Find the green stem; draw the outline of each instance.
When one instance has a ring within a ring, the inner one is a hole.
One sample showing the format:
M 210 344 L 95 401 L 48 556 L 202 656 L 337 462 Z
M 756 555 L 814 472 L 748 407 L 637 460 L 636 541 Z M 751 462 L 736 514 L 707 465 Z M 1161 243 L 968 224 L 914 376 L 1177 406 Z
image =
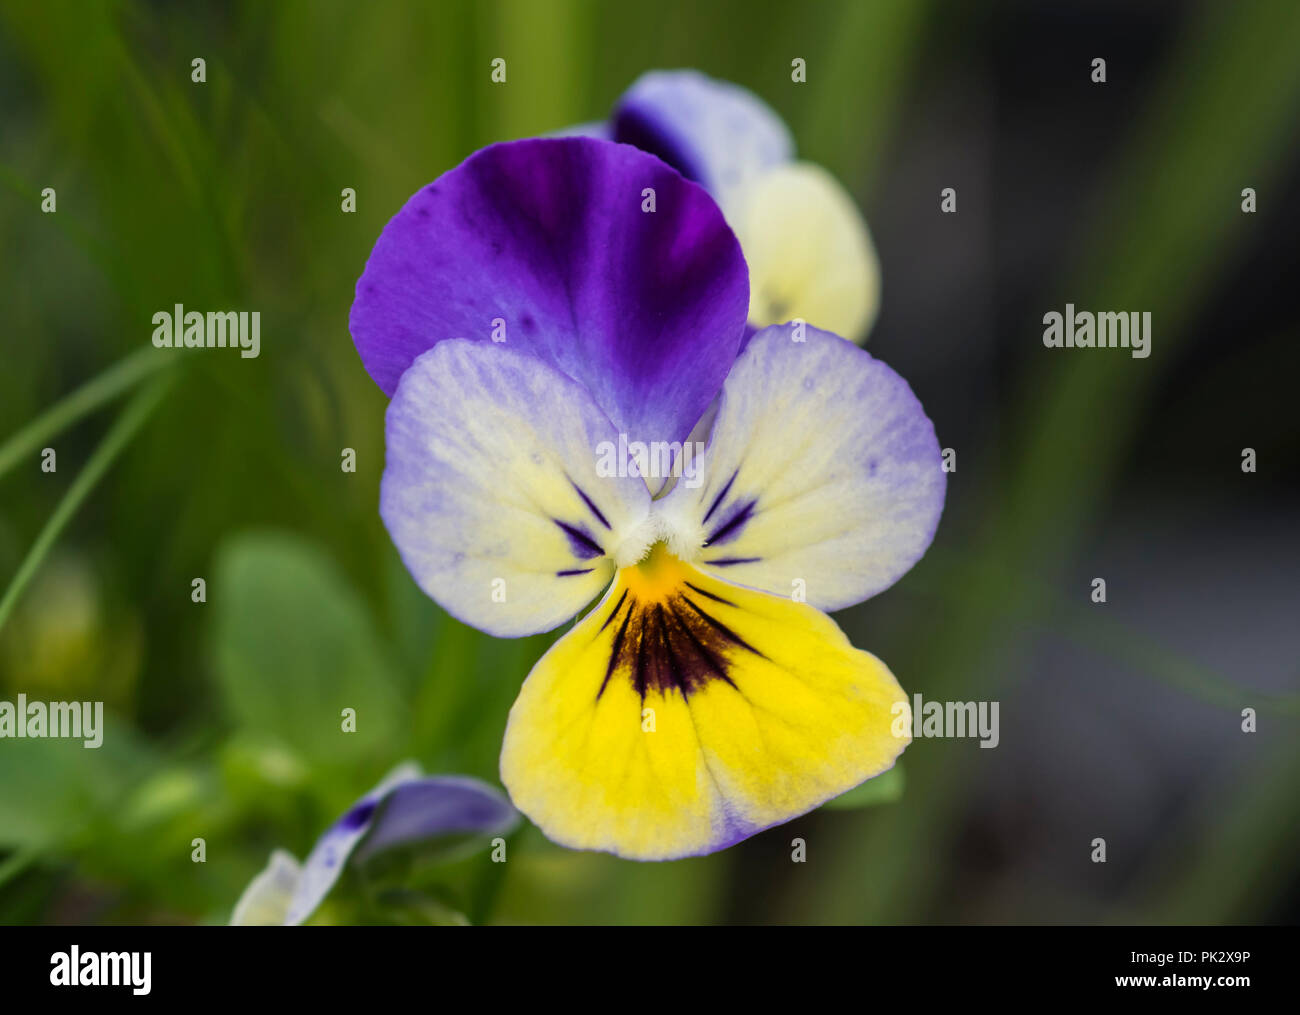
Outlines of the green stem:
M 123 359 L 52 406 L 16 433 L 0 447 L 0 477 L 35 450 L 41 448 L 49 438 L 113 399 L 158 368 L 173 361 L 159 354 L 150 346 Z
M 127 445 L 160 402 L 173 380 L 172 374 L 164 374 L 135 395 L 91 456 L 57 506 L 19 567 L 0 602 L 0 629 L 2 629 L 16 602 L 65 527 L 81 504 L 118 455 Z

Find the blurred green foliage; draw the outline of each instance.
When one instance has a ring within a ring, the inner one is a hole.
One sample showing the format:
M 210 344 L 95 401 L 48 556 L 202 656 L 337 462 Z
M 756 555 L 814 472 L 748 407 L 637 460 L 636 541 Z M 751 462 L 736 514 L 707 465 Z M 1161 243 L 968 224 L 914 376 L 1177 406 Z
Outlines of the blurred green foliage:
M 600 118 L 641 70 L 687 65 L 750 86 L 788 119 L 804 155 L 833 169 L 870 211 L 875 170 L 895 135 L 909 78 L 950 13 L 923 2 L 731 0 L 642 5 L 576 0 L 411 3 L 261 2 L 189 5 L 7 1 L 0 5 L 0 229 L 6 237 L 4 365 L 0 378 L 0 581 L 32 566 L 0 634 L 0 696 L 101 697 L 112 722 L 102 750 L 54 740 L 0 744 L 0 922 L 221 921 L 275 846 L 303 855 L 323 828 L 399 760 L 494 781 L 506 716 L 522 679 L 553 638 L 494 641 L 457 623 L 419 593 L 398 560 L 377 515 L 385 399 L 361 369 L 346 328 L 353 286 L 378 231 L 411 193 L 482 145 Z M 828 922 L 924 920 L 942 912 L 934 843 L 949 842 L 970 767 L 952 750 L 910 751 L 903 797 L 901 768 L 810 818 L 827 844 L 806 869 L 758 841 L 720 855 L 652 866 L 562 850 L 528 827 L 511 839 L 511 862 L 398 867 L 359 910 L 340 900 L 323 918 L 412 921 L 705 922 L 730 918 Z M 1078 272 L 1115 304 L 1195 314 L 1188 283 L 1216 269 L 1240 224 L 1206 193 L 1275 177 L 1300 96 L 1300 17 L 1295 4 L 1205 4 L 1145 103 L 1141 128 L 1117 163 L 1111 213 L 1097 217 Z M 1026 576 L 1069 552 L 1073 520 L 1106 495 L 1143 391 L 1155 375 L 1100 358 L 1027 379 L 1017 403 L 1025 445 L 963 497 L 992 506 L 995 488 L 1013 491 L 966 532 L 944 537 L 907 582 L 913 605 L 893 608 L 892 652 L 927 677 L 927 697 L 997 695 L 1001 632 L 1053 609 Z M 1111 918 L 1240 919 L 1263 870 L 1295 836 L 1295 761 L 1230 817 L 1216 864 L 1256 844 L 1225 885 L 1197 863 Z M 140 426 L 110 443 L 121 400 L 153 383 L 131 360 L 148 340 L 152 312 L 175 304 L 262 310 L 262 357 L 184 356 L 158 368 L 167 377 Z M 1081 407 L 1104 396 L 1115 414 L 1079 441 Z M 786 88 L 790 53 L 819 68 L 806 89 Z M 358 709 L 357 735 L 332 736 L 344 707 Z M 490 84 L 489 61 L 508 56 L 509 86 Z M 58 473 L 39 473 L 36 449 L 58 448 Z M 57 188 L 58 213 L 39 214 L 41 188 Z M 340 214 L 341 188 L 356 188 L 357 213 Z M 340 471 L 340 449 L 356 449 L 357 473 Z M 190 862 L 192 838 L 207 840 L 207 863 Z M 206 84 L 190 81 L 192 58 L 207 60 Z M 191 601 L 192 578 L 206 578 L 207 603 Z M 1271 99 L 1243 111 L 1242 94 Z M 936 602 L 945 636 L 932 637 Z M 860 639 L 860 609 L 845 624 Z
M 389 654 L 365 608 L 319 550 L 283 537 L 245 534 L 222 545 L 215 563 L 213 585 L 220 595 L 212 607 L 214 668 L 231 725 L 272 741 L 312 767 L 336 765 L 346 772 L 370 761 L 382 766 L 389 753 L 403 743 L 402 687 Z M 355 733 L 342 738 L 336 735 L 346 708 L 356 713 Z

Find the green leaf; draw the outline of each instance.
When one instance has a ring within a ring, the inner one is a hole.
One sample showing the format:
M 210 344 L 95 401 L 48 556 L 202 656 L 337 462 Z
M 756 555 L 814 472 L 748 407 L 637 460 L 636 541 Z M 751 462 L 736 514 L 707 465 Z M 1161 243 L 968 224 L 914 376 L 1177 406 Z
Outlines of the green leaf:
M 832 810 L 843 810 L 858 809 L 897 801 L 902 797 L 905 784 L 904 774 L 901 762 L 896 762 L 894 766 L 880 775 L 865 782 L 823 805 L 823 809 Z
M 37 849 L 60 848 L 89 835 L 96 822 L 106 820 L 133 784 L 153 767 L 154 757 L 127 726 L 106 716 L 102 742 L 99 748 L 86 748 L 82 739 L 5 739 L 0 750 L 0 849 L 30 848 Z
M 221 548 L 207 594 L 216 618 L 213 645 L 215 668 L 227 711 L 244 733 L 266 736 L 312 763 L 349 765 L 366 756 L 399 754 L 407 739 L 397 672 L 365 606 L 329 559 L 318 548 L 292 536 L 270 533 L 251 533 L 233 537 Z M 355 732 L 344 732 L 344 709 L 355 709 Z

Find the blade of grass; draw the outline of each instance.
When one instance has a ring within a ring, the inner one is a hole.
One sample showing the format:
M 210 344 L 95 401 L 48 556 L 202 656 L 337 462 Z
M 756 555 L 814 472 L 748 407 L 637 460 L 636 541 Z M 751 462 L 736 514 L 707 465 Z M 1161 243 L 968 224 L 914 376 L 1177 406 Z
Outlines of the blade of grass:
M 930 21 L 931 5 L 925 0 L 879 0 L 873 3 L 849 3 L 838 8 L 829 8 L 827 51 L 809 78 L 805 129 L 799 132 L 799 149 L 837 174 L 851 189 L 870 176 L 903 108 L 901 96 L 917 66 L 916 50 Z M 845 131 L 846 104 L 855 129 Z M 793 15 L 803 19 L 809 13 L 805 10 Z
M 161 367 L 176 361 L 158 355 L 152 347 L 147 347 L 121 360 L 56 403 L 21 429 L 0 446 L 0 478 L 22 459 L 44 445 L 46 440 L 112 400 Z
M 89 493 L 157 407 L 170 387 L 175 375 L 169 372 L 158 377 L 135 395 L 90 457 L 51 515 L 16 572 L 0 602 L 0 630 L 4 626 L 17 601 L 66 526 Z
M 51 224 L 69 238 L 73 245 L 84 253 L 89 260 L 100 268 L 106 278 L 112 281 L 125 303 L 135 303 L 138 289 L 130 268 L 130 259 L 122 256 L 103 243 L 73 214 L 66 209 L 58 214 L 50 216 Z M 40 206 L 40 189 L 25 179 L 6 162 L 0 161 L 0 183 L 34 209 Z

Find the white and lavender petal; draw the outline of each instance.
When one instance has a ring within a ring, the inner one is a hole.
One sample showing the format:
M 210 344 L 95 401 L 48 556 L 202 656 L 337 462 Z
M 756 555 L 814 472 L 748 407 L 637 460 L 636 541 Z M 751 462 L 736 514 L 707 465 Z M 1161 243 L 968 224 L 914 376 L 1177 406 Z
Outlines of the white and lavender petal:
M 406 566 L 422 589 L 458 619 L 496 636 L 511 637 L 546 631 L 573 617 L 608 585 L 615 568 L 611 555 L 648 514 L 650 499 L 644 480 L 635 475 L 609 475 L 601 467 L 601 446 L 617 444 L 618 431 L 581 385 L 539 359 L 508 346 L 459 339 L 440 343 L 420 357 L 402 378 L 388 410 L 386 424 L 387 459 L 381 485 L 380 513 Z
M 893 584 L 923 555 L 933 538 L 943 508 L 946 482 L 934 427 L 907 383 L 888 366 L 838 336 L 806 326 L 783 325 L 765 328 L 754 336 L 728 377 L 702 467 L 703 481 L 694 489 L 680 482 L 658 507 L 676 530 L 693 533 L 699 549 L 696 563 L 719 578 L 783 596 L 803 593 L 807 602 L 825 610 L 840 609 L 869 598 Z

